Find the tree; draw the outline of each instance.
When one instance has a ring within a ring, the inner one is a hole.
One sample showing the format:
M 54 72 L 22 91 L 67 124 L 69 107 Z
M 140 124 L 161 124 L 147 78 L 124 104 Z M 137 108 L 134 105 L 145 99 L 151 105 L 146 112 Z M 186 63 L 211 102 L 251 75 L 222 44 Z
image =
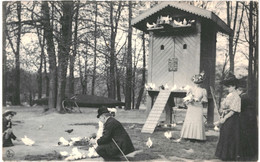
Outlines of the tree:
M 47 1 L 43 1 L 42 4 L 42 25 L 44 29 L 44 36 L 46 40 L 47 50 L 48 55 L 49 59 L 49 87 L 48 104 L 48 108 L 55 108 L 56 106 L 56 73 L 57 75 L 56 59 L 55 48 L 53 38 L 53 27 L 50 22 L 50 18 L 48 2 Z
M 74 3 L 72 2 L 64 2 L 66 1 L 62 2 L 62 12 L 63 14 L 61 18 L 61 38 L 59 42 L 58 41 L 60 49 L 58 56 L 58 86 L 57 103 L 56 108 L 59 113 L 62 109 L 62 102 L 65 98 L 66 80 L 69 55 L 70 55 L 70 51 L 72 36 L 72 20 Z
M 21 3 L 20 1 L 16 2 L 17 18 L 18 18 L 17 27 L 17 31 L 16 36 L 17 34 L 16 41 L 16 51 L 14 45 L 12 42 L 11 37 L 8 33 L 8 31 L 6 31 L 6 34 L 8 38 L 10 44 L 13 52 L 15 56 L 15 89 L 13 101 L 13 105 L 20 105 L 20 53 L 21 29 L 22 28 L 21 21 Z
M 3 93 L 3 99 L 2 97 L 3 106 L 6 106 L 7 94 L 6 96 L 7 84 L 7 80 L 6 76 L 7 78 L 6 59 L 6 31 L 7 33 L 6 29 L 6 25 L 7 11 L 6 13 L 7 2 L 3 2 L 3 8 L 2 12 L 3 16 L 3 33 L 2 37 L 3 41 L 3 45 L 2 49 L 3 55 L 3 63 L 2 68 L 3 66 L 3 87 L 2 85 Z
M 93 74 L 92 83 L 92 87 L 91 94 L 93 95 L 95 94 L 95 90 L 96 74 L 96 68 L 97 64 L 96 66 L 97 51 L 97 18 L 98 8 L 98 4 L 96 1 L 95 8 L 95 19 L 94 24 L 95 28 L 94 35 L 94 54 L 93 69 Z
M 144 90 L 146 80 L 145 76 L 146 72 L 146 54 L 145 49 L 146 51 L 145 44 L 145 33 L 143 33 L 142 36 L 142 40 L 143 56 L 143 61 L 142 74 L 141 89 L 140 88 L 139 93 L 135 108 L 135 109 L 139 109 L 143 94 L 145 89 Z
M 126 76 L 126 86 L 125 91 L 126 89 L 125 102 L 125 109 L 127 110 L 131 109 L 131 101 L 132 83 L 132 41 L 132 28 L 131 24 L 132 14 L 132 3 L 133 2 L 129 1 L 129 18 L 128 22 L 129 26 L 128 33 L 128 44 L 127 59 Z
M 79 4 L 81 3 L 77 2 L 76 4 L 75 15 L 75 19 L 74 17 L 75 21 L 74 32 L 73 49 L 72 52 L 73 54 L 69 56 L 70 60 L 70 68 L 69 73 L 70 71 L 69 78 L 69 93 L 74 94 L 74 69 L 75 59 L 77 54 L 78 40 L 78 25 L 79 9 Z

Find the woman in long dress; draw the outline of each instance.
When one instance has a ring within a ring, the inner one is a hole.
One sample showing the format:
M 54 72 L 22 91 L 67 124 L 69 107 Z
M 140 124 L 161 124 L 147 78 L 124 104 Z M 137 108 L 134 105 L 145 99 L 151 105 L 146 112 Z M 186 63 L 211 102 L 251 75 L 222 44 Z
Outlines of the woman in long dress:
M 222 114 L 219 122 L 220 124 L 220 133 L 218 142 L 215 154 L 219 159 L 231 161 L 238 160 L 239 156 L 239 139 L 240 141 L 239 135 L 240 131 L 239 130 L 239 115 L 241 111 L 241 99 L 239 95 L 241 91 L 237 90 L 238 81 L 233 73 L 229 73 L 227 77 L 222 83 L 223 84 L 228 87 L 229 94 L 227 96 L 223 101 L 222 104 Z
M 187 139 L 202 140 L 200 141 L 206 140 L 205 131 L 205 127 L 203 119 L 203 104 L 208 102 L 206 89 L 200 87 L 200 84 L 204 82 L 205 76 L 203 71 L 202 73 L 193 76 L 192 78 L 193 84 L 194 82 L 194 87 L 190 88 L 187 93 L 186 97 L 184 98 L 184 102 L 187 106 L 188 107 L 185 118 L 184 122 L 180 135 L 180 139 L 176 140 L 176 142 L 180 142 L 183 138 Z

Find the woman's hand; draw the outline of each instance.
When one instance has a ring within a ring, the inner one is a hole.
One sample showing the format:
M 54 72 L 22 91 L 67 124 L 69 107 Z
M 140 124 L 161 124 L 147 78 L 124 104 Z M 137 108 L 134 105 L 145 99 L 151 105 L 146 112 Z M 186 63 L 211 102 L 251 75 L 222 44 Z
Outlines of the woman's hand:
M 219 122 L 221 123 L 219 124 L 223 124 L 226 120 L 225 118 L 221 118 Z

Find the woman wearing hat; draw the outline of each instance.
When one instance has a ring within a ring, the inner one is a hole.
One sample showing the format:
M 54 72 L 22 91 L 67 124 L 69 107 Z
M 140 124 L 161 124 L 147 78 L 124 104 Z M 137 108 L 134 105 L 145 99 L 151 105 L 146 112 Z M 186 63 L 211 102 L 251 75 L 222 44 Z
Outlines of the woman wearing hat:
M 219 140 L 217 146 L 215 155 L 222 160 L 228 160 L 230 161 L 237 160 L 239 153 L 239 114 L 241 111 L 241 104 L 240 91 L 236 88 L 238 88 L 238 80 L 235 76 L 234 74 L 230 73 L 229 72 L 225 80 L 221 82 L 224 85 L 229 88 L 228 89 L 229 93 L 223 101 L 222 104 L 222 114 L 219 123 L 221 124 L 220 131 Z
M 3 147 L 8 147 L 13 146 L 12 139 L 15 140 L 16 140 L 16 136 L 13 133 L 12 128 L 12 124 L 11 120 L 12 118 L 16 113 L 16 112 L 8 110 L 3 113 L 3 134 L 2 132 L 3 140 Z
M 96 152 L 102 157 L 106 160 L 118 160 L 117 157 L 123 154 L 123 156 L 132 152 L 135 150 L 131 140 L 128 134 L 120 122 L 113 118 L 111 113 L 110 113 L 106 107 L 102 106 L 102 107 L 98 109 L 98 114 L 97 116 L 104 125 L 103 135 L 96 141 L 98 145 L 96 149 Z
M 202 73 L 193 76 L 192 79 L 194 86 L 188 90 L 186 97 L 183 100 L 184 102 L 187 106 L 188 107 L 183 126 L 181 131 L 180 138 L 174 142 L 180 142 L 182 138 L 196 140 L 202 140 L 200 141 L 206 140 L 205 132 L 205 128 L 203 118 L 203 104 L 208 102 L 206 89 L 200 87 L 201 83 L 205 80 L 205 75 L 203 71 Z

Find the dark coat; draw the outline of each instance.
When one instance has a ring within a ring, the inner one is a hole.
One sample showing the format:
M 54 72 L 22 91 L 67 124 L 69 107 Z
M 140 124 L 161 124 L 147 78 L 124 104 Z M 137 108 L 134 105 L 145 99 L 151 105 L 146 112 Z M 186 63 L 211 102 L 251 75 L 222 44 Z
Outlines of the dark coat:
M 3 147 L 6 147 L 13 146 L 12 140 L 11 139 L 15 140 L 16 138 L 16 137 L 12 132 L 8 137 L 8 139 L 5 138 L 6 133 L 4 133 L 7 129 L 11 129 L 12 127 L 12 123 L 9 119 L 8 121 L 4 116 L 3 119 L 3 135 L 2 133 L 3 137 L 2 136 L 3 140 Z
M 104 125 L 104 127 L 103 134 L 101 138 L 97 140 L 98 146 L 96 150 L 99 155 L 103 157 L 102 153 L 105 156 L 113 157 L 114 156 L 120 155 L 121 153 L 117 147 L 112 140 L 113 138 L 117 144 L 123 152 L 125 155 L 130 153 L 134 151 L 135 150 L 131 140 L 128 134 L 124 128 L 121 123 L 114 118 L 113 117 L 109 117 Z

